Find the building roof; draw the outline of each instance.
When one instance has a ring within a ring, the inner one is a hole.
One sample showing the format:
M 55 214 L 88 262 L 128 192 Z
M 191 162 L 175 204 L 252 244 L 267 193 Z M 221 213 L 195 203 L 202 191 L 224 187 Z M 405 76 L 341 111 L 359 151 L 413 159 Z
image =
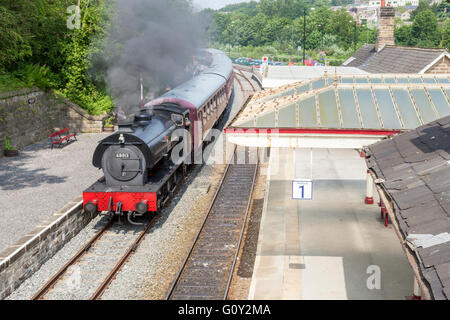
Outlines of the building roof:
M 450 147 L 450 115 L 410 131 L 399 135 L 391 139 L 382 141 L 365 148 L 367 166 L 376 176 L 376 182 L 391 200 L 398 228 L 405 243 L 416 258 L 416 262 L 420 269 L 420 274 L 435 299 L 450 299 Z
M 448 75 L 416 75 L 351 75 L 318 78 L 302 82 L 279 91 L 272 91 L 270 95 L 263 96 L 259 95 L 255 96 L 239 114 L 231 126 L 235 128 L 312 128 L 370 130 L 390 130 L 397 131 L 414 129 L 419 126 L 450 114 L 450 79 Z
M 375 52 L 375 45 L 373 44 L 365 44 L 360 48 L 348 59 L 342 64 L 343 66 L 352 67 L 359 67 L 365 63 L 369 57 L 371 57 Z
M 375 52 L 375 45 L 365 44 L 355 54 L 346 61 L 343 65 L 351 67 L 357 67 L 370 73 L 423 73 L 435 63 L 441 56 L 446 56 L 450 59 L 450 55 L 446 49 L 438 48 L 428 48 L 406 47 L 385 45 L 379 52 Z

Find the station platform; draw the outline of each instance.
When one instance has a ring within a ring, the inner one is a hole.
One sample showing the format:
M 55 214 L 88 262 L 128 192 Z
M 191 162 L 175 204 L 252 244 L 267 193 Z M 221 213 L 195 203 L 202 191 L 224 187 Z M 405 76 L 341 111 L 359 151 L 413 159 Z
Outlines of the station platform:
M 326 73 L 328 76 L 341 75 L 345 75 L 368 74 L 364 71 L 354 67 L 345 67 L 339 66 L 337 67 L 331 66 L 269 66 L 267 76 L 263 80 L 263 87 L 267 89 L 270 88 L 274 88 L 298 82 L 320 77 L 324 76 Z
M 65 206 L 68 202 L 81 195 L 84 190 L 102 176 L 102 171 L 92 166 L 92 156 L 98 142 L 110 134 L 103 133 L 99 134 L 78 134 L 76 141 L 60 149 L 56 148 L 52 150 L 48 140 L 27 147 L 20 151 L 20 156 L 13 158 L 0 158 L 0 252 L 38 226 L 55 212 Z
M 336 299 L 340 300 L 353 299 L 404 299 L 413 292 L 413 273 L 391 224 L 386 228 L 380 217 L 380 210 L 375 197 L 375 204 L 369 206 L 364 203 L 366 188 L 366 166 L 364 160 L 357 151 L 350 149 L 312 149 L 272 148 L 267 178 L 266 192 L 253 276 L 248 299 Z M 292 187 L 292 179 L 312 179 L 313 181 L 313 200 L 293 200 Z M 377 283 L 379 279 L 381 285 L 379 289 Z

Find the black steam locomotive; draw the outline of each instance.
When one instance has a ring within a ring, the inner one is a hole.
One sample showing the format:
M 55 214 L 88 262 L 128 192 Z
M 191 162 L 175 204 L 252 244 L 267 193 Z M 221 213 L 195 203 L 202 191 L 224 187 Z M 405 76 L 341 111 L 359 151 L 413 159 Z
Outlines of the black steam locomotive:
M 127 214 L 129 220 L 132 224 L 132 217 L 141 216 L 149 212 L 154 212 L 163 206 L 181 180 L 186 170 L 185 160 L 200 149 L 208 131 L 215 125 L 225 110 L 232 92 L 233 70 L 231 60 L 221 51 L 210 49 L 204 51 L 211 63 L 208 68 L 193 79 L 170 91 L 159 98 L 148 103 L 136 114 L 132 122 L 118 127 L 119 131 L 100 142 L 93 156 L 93 165 L 103 170 L 105 176 L 83 192 L 84 210 L 89 213 L 104 212 L 120 215 Z M 173 152 L 179 144 L 184 145 L 183 151 L 174 157 Z M 173 133 L 177 132 L 189 132 L 188 136 Z M 175 157 L 181 161 L 172 161 Z

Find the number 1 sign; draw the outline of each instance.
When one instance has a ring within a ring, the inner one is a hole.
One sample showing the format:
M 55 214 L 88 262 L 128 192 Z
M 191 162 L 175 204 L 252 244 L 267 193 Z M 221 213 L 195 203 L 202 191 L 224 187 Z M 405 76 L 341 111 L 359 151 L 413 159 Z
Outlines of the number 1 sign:
M 312 200 L 312 194 L 313 184 L 312 180 L 293 180 L 293 188 L 292 186 L 293 193 L 292 198 L 296 200 Z

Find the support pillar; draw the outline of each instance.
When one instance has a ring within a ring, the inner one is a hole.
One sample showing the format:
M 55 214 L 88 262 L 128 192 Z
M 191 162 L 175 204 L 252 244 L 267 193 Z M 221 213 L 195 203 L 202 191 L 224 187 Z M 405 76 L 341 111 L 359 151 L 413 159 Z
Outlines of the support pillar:
M 367 176 L 366 193 L 365 204 L 371 205 L 374 204 L 373 189 L 373 179 L 371 175 L 369 170 L 367 170 Z
M 408 300 L 420 300 L 422 299 L 421 294 L 421 290 L 418 282 L 416 278 L 414 276 L 414 291 L 412 296 L 409 296 L 405 298 Z

